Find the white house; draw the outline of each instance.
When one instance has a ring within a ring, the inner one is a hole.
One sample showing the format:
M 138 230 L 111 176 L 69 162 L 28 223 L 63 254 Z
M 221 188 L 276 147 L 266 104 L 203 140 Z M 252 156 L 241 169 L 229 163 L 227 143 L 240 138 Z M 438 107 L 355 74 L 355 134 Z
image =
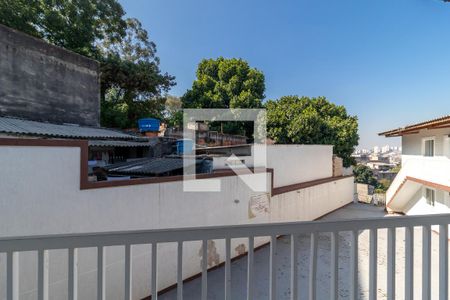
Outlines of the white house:
M 450 212 L 450 115 L 439 118 L 380 133 L 379 135 L 383 135 L 387 137 L 401 137 L 402 141 L 402 167 L 386 194 L 387 210 L 413 215 L 421 214 L 444 213 Z

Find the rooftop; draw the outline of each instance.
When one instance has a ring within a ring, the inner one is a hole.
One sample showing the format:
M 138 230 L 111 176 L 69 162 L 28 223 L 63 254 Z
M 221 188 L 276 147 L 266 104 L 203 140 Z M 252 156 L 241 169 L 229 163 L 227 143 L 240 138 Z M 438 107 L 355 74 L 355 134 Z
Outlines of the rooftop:
M 137 141 L 143 138 L 129 134 L 116 130 L 97 127 L 81 126 L 73 124 L 56 124 L 44 122 L 40 122 L 10 117 L 0 117 L 0 133 L 16 135 L 33 136 L 39 137 L 60 138 L 103 140 L 107 139 L 122 140 L 133 140 Z
M 407 134 L 414 134 L 418 132 L 423 129 L 433 129 L 446 128 L 450 127 L 450 114 L 445 116 L 430 120 L 414 124 L 408 125 L 407 126 L 379 133 L 380 136 L 390 137 L 394 137 L 401 136 Z
M 150 175 L 155 175 L 155 176 L 179 170 L 182 170 L 184 165 L 183 158 L 179 157 L 168 157 L 166 158 L 147 158 L 126 162 L 116 164 L 112 165 L 106 167 L 109 173 L 113 174 L 130 175 L 139 175 L 143 176 Z M 195 164 L 201 163 L 204 159 L 193 159 L 191 160 L 187 160 L 187 166 L 191 166 Z

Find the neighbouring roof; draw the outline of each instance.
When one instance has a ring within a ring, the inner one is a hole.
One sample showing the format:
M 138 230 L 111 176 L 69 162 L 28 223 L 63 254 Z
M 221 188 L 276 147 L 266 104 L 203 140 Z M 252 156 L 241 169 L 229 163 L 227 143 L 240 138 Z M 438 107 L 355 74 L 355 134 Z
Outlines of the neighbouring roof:
M 154 146 L 159 142 L 157 138 L 155 139 L 151 139 L 148 141 L 138 142 L 140 141 L 135 141 L 113 140 L 89 140 L 89 146 L 100 147 L 149 147 Z
M 401 136 L 405 134 L 409 134 L 418 133 L 419 130 L 424 129 L 432 129 L 445 128 L 450 127 L 450 114 L 442 117 L 430 120 L 415 124 L 409 125 L 399 128 L 379 133 L 380 136 L 392 137 Z
M 173 171 L 183 169 L 183 158 L 177 158 L 148 158 L 142 159 L 110 165 L 105 167 L 110 173 L 120 174 L 127 175 L 158 175 Z M 202 159 L 196 159 L 194 160 L 188 160 L 188 167 L 198 163 L 202 161 Z
M 208 147 L 196 147 L 196 154 L 210 154 L 225 155 L 229 156 L 231 154 L 250 156 L 251 154 L 251 150 L 252 144 L 239 144 L 237 145 L 218 146 Z
M 94 139 L 99 140 L 104 139 L 127 140 L 135 140 L 142 139 L 140 137 L 115 130 L 97 127 L 91 127 L 68 124 L 56 124 L 6 117 L 0 117 L 0 133 L 17 135 L 40 136 L 58 138 L 89 139 Z

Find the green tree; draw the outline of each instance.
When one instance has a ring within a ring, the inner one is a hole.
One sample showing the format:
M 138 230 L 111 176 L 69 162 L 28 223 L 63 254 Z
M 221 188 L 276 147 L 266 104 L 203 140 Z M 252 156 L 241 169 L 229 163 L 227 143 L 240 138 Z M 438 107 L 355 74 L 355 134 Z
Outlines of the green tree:
M 180 98 L 175 96 L 168 95 L 166 98 L 165 105 L 164 117 L 166 121 L 169 126 L 180 127 L 183 125 L 182 103 Z
M 102 113 L 107 115 L 112 114 L 119 116 L 115 113 L 117 109 L 126 111 L 125 115 L 121 114 L 124 118 L 118 123 L 111 123 L 108 118 L 102 118 L 104 126 L 125 128 L 117 124 L 126 124 L 126 127 L 135 127 L 139 118 L 151 116 L 157 118 L 163 117 L 165 99 L 161 94 L 168 91 L 174 84 L 174 77 L 167 74 L 161 74 L 159 67 L 159 59 L 156 55 L 156 45 L 148 39 L 148 34 L 137 19 L 126 19 L 126 33 L 124 38 L 119 40 L 115 39 L 104 39 L 98 46 L 101 56 L 102 67 L 101 65 L 102 79 L 101 89 L 102 97 Z M 111 89 L 116 90 L 116 95 L 113 99 L 106 97 L 106 92 Z M 109 111 L 110 106 L 114 111 Z
M 386 193 L 386 192 L 391 184 L 391 181 L 387 179 L 380 179 L 378 183 L 375 190 L 375 193 Z
M 263 73 L 255 68 L 251 68 L 247 62 L 241 59 L 232 58 L 230 59 L 220 57 L 216 59 L 205 59 L 200 62 L 196 74 L 196 79 L 193 83 L 192 88 L 185 93 L 182 98 L 183 107 L 188 108 L 257 108 L 262 107 L 262 99 L 264 98 L 265 84 L 265 79 Z
M 345 107 L 336 105 L 330 102 L 324 97 L 313 98 L 294 96 L 284 96 L 277 100 L 270 100 L 266 102 L 267 116 L 267 136 L 277 143 L 286 144 L 325 144 L 334 145 L 333 149 L 334 153 L 343 159 L 344 166 L 347 167 L 354 163 L 351 155 L 358 144 L 358 122 L 357 117 L 348 115 Z
M 0 23 L 43 39 L 51 43 L 100 61 L 101 66 L 101 87 L 102 125 L 112 127 L 123 127 L 135 126 L 137 118 L 144 116 L 158 116 L 164 108 L 164 100 L 161 95 L 168 91 L 174 84 L 174 77 L 162 72 L 159 67 L 159 59 L 156 55 L 156 45 L 149 40 L 147 31 L 142 28 L 141 24 L 138 20 L 124 18 L 125 13 L 118 0 L 0 0 Z
M 45 40 L 53 44 L 73 51 L 86 56 L 96 58 L 97 50 L 95 46 L 95 41 L 102 40 L 106 38 L 113 40 L 120 40 L 125 36 L 126 24 L 124 17 L 125 13 L 121 5 L 115 0 L 4 0 L 0 0 L 0 23 Z
M 265 90 L 265 79 L 263 73 L 255 68 L 252 68 L 245 60 L 234 58 L 228 59 L 221 57 L 215 59 L 205 59 L 200 62 L 196 74 L 196 79 L 193 83 L 192 88 L 185 93 L 182 97 L 183 108 L 261 108 Z M 226 133 L 246 135 L 247 137 L 252 138 L 253 130 L 253 122 L 225 122 L 219 123 L 215 122 L 210 124 L 210 128 L 214 130 L 222 131 Z
M 353 172 L 353 173 L 355 177 L 355 182 L 360 183 L 368 184 L 377 187 L 378 185 L 377 179 L 375 178 L 372 170 L 368 167 L 364 165 L 360 164 L 359 164 L 354 167 Z
M 156 118 L 163 119 L 164 107 L 165 99 L 162 97 L 151 99 L 124 101 L 123 92 L 117 88 L 114 87 L 107 90 L 107 92 L 104 98 L 101 102 L 101 124 L 108 124 L 107 127 L 120 128 L 136 128 L 138 119 L 150 116 Z
M 396 173 L 400 172 L 401 168 L 401 164 L 398 165 L 394 167 L 390 170 L 391 172 Z

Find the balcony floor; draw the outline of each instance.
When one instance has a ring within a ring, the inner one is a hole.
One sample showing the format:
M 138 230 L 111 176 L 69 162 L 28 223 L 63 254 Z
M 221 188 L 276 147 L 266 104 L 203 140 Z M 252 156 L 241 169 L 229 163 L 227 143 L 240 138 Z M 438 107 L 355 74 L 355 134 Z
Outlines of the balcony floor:
M 329 233 L 319 234 L 318 245 L 317 299 L 329 299 L 330 241 Z M 290 271 L 290 238 L 283 237 L 278 240 L 277 279 L 278 299 L 289 299 Z M 255 299 L 268 299 L 269 287 L 269 247 L 266 246 L 255 252 L 254 256 L 255 282 Z M 342 231 L 339 236 L 339 299 L 349 299 L 350 234 Z M 323 220 L 333 220 L 378 217 L 386 216 L 384 209 L 365 204 L 351 204 L 324 217 Z M 299 238 L 298 253 L 299 291 L 301 299 L 306 299 L 308 295 L 310 237 L 302 234 Z M 368 299 L 369 249 L 369 231 L 362 231 L 359 236 L 359 287 L 361 299 Z M 387 229 L 378 231 L 378 299 L 387 299 L 386 292 L 386 275 L 387 259 L 386 255 L 387 239 Z M 232 262 L 232 299 L 246 299 L 246 287 L 247 257 Z M 401 227 L 397 230 L 396 267 L 396 289 L 397 299 L 404 299 L 404 231 Z M 224 267 L 208 272 L 208 299 L 224 299 Z M 421 298 L 421 260 L 422 238 L 421 229 L 417 228 L 415 234 L 414 284 L 416 297 Z M 438 234 L 432 234 L 432 298 L 438 291 L 437 285 L 438 257 Z M 183 292 L 184 299 L 199 299 L 201 284 L 202 279 L 198 278 L 185 284 Z M 172 290 L 160 296 L 160 299 L 176 299 L 176 290 Z

